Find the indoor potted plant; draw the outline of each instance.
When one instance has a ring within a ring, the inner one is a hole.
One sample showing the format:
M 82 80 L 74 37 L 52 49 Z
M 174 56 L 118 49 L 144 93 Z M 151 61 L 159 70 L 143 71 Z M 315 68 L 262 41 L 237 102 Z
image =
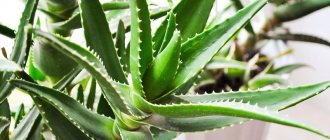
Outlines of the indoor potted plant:
M 2 138 L 9 138 L 8 132 L 10 116 L 10 111 L 6 99 L 14 86 L 24 90 L 31 96 L 35 104 L 24 119 L 20 119 L 24 113 L 17 112 L 16 120 L 21 120 L 11 135 L 11 139 L 41 139 L 43 133 L 51 131 L 59 139 L 170 139 L 176 136 L 178 132 L 194 132 L 226 127 L 254 119 L 286 125 L 304 129 L 328 138 L 329 136 L 315 129 L 283 117 L 275 112 L 296 104 L 317 94 L 330 86 L 330 82 L 325 82 L 307 86 L 280 89 L 266 90 L 243 91 L 197 95 L 187 94 L 197 76 L 219 50 L 229 42 L 235 35 L 267 2 L 266 0 L 256 0 L 227 20 L 208 29 L 204 30 L 209 13 L 213 5 L 213 1 L 194 1 L 182 0 L 166 14 L 166 18 L 153 37 L 151 33 L 150 14 L 146 0 L 130 0 L 129 3 L 121 2 L 108 3 L 103 5 L 96 0 L 82 0 L 79 4 L 78 13 L 73 14 L 77 2 L 73 0 L 72 5 L 68 8 L 67 1 L 55 0 L 47 0 L 46 9 L 41 10 L 57 20 L 51 20 L 49 27 L 51 33 L 43 31 L 31 26 L 38 4 L 38 0 L 28 0 L 17 32 L 13 36 L 13 31 L 1 25 L 1 32 L 10 37 L 15 37 L 15 45 L 9 58 L 1 60 L 1 69 L 2 73 L 0 98 L 2 102 L 2 112 L 1 122 L 3 130 L 1 134 Z M 125 44 L 125 26 L 120 22 L 116 35 L 116 43 L 114 43 L 104 12 L 106 5 L 110 9 L 121 9 L 130 8 L 130 33 L 129 48 Z M 72 89 L 71 82 L 83 68 L 88 71 L 91 76 L 91 91 L 85 104 L 82 90 L 87 80 L 79 81 L 80 86 L 76 100 L 69 96 Z M 82 47 L 64 37 L 70 35 L 71 29 L 83 27 L 88 48 Z M 39 40 L 38 44 L 43 46 L 35 46 L 50 52 L 49 55 L 25 55 L 30 52 L 31 40 Z M 100 87 L 102 94 L 97 109 L 93 107 L 96 85 Z M 25 73 L 24 68 L 28 58 L 29 60 L 40 59 L 29 64 L 30 74 Z M 41 63 L 48 57 L 53 57 L 51 62 Z M 153 15 L 154 18 L 164 15 L 162 11 Z M 36 62 L 40 71 L 32 65 Z M 41 78 L 37 75 L 45 74 L 46 78 Z M 48 65 L 61 66 L 55 69 Z M 39 37 L 32 39 L 32 34 Z M 69 70 L 65 70 L 69 66 L 73 66 Z M 54 9 L 60 13 L 50 11 Z M 47 73 L 56 73 L 52 75 Z

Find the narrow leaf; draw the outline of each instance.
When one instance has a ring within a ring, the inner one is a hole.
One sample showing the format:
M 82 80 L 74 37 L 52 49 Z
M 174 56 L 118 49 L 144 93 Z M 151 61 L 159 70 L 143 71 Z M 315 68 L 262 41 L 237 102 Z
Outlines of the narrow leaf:
M 98 0 L 82 0 L 80 4 L 82 23 L 85 34 L 85 38 L 88 44 L 91 48 L 93 50 L 99 55 L 109 75 L 115 80 L 123 83 L 127 83 L 126 77 L 119 61 L 118 57 L 112 37 L 111 31 L 110 30 L 104 13 L 101 5 Z M 95 22 L 89 22 L 93 20 Z
M 21 104 L 18 111 L 17 113 L 16 111 L 15 120 L 14 128 L 18 127 L 17 126 L 20 122 L 24 116 L 25 114 L 25 109 L 24 104 Z
M 0 25 L 0 34 L 1 34 L 10 38 L 15 38 L 15 31 L 14 30 L 7 27 L 1 24 Z
M 35 132 L 37 127 L 40 125 L 42 118 L 39 114 L 39 112 L 37 108 L 35 107 L 33 107 L 29 112 L 22 120 L 19 124 L 14 130 L 12 135 L 11 136 L 12 139 L 29 139 L 34 132 Z
M 14 44 L 10 58 L 10 60 L 11 60 L 18 64 L 20 66 L 24 68 L 27 57 L 27 53 L 32 43 L 32 37 L 31 33 L 29 33 L 24 29 L 26 25 L 31 24 L 33 24 L 35 12 L 38 4 L 38 0 L 27 0 L 26 4 L 21 17 L 20 22 L 18 29 L 16 33 Z M 5 80 L 10 80 L 8 79 L 15 77 L 10 73 L 4 73 L 2 81 L 6 81 L 4 82 L 0 82 L 0 90 L 1 88 L 0 95 L 0 102 L 4 101 L 5 99 L 11 92 L 10 91 L 14 88 Z
M 111 131 L 112 131 L 113 121 L 112 119 L 108 118 L 98 115 L 93 112 L 88 110 L 82 105 L 67 95 L 58 91 L 31 83 L 19 80 L 12 80 L 10 83 L 24 90 L 28 90 L 32 97 L 37 100 L 37 104 L 39 104 L 38 108 L 46 112 L 40 114 L 43 115 L 50 113 L 45 117 L 49 119 L 51 113 L 55 113 L 58 112 L 62 114 L 62 121 L 69 121 L 82 132 L 88 136 L 93 137 L 96 139 L 113 139 Z M 62 124 L 55 121 L 57 116 L 53 116 L 53 120 L 49 120 L 49 123 L 57 123 L 63 127 Z M 53 110 L 45 110 L 50 108 Z M 73 135 L 75 133 L 69 132 Z M 63 126 L 66 127 L 68 126 Z
M 142 96 L 143 92 L 141 80 L 144 73 L 148 66 L 152 61 L 153 60 L 152 51 L 151 30 L 149 13 L 148 6 L 146 0 L 129 0 L 131 15 L 131 29 L 130 52 L 130 70 L 132 78 L 133 85 L 135 92 L 136 92 Z
M 94 79 L 91 80 L 90 88 L 87 100 L 86 107 L 90 109 L 93 109 L 94 104 L 95 100 L 96 90 L 96 80 Z
M 181 42 L 180 41 L 180 35 L 178 31 L 176 31 L 172 37 L 172 38 L 165 49 L 165 50 L 160 53 L 149 67 L 146 72 L 143 78 L 143 83 L 145 94 L 147 98 L 147 99 L 152 100 L 160 96 L 167 87 L 169 84 L 173 79 L 177 71 L 179 65 L 180 49 Z
M 286 65 L 278 68 L 270 72 L 273 74 L 283 74 L 290 73 L 295 70 L 303 67 L 304 67 L 308 66 L 304 64 L 288 64 L 290 65 Z
M 84 90 L 82 86 L 83 85 L 79 85 L 77 93 L 77 95 L 76 99 L 79 103 L 84 104 Z
M 46 39 L 51 41 L 57 44 L 52 46 L 56 48 L 56 49 L 60 51 L 66 55 L 70 57 L 85 68 L 98 82 L 103 89 L 104 92 L 102 92 L 111 106 L 113 107 L 117 107 L 122 111 L 128 114 L 130 114 L 126 105 L 123 99 L 119 93 L 114 89 L 113 85 L 118 84 L 111 80 L 111 79 L 108 75 L 104 67 L 100 61 L 94 55 L 84 48 L 83 48 L 78 45 L 66 40 L 56 36 L 37 30 L 31 29 L 35 34 Z M 125 93 L 120 93 L 123 94 Z
M 267 3 L 267 0 L 257 0 L 251 4 L 238 12 L 232 17 L 220 24 L 187 41 L 182 45 L 181 50 L 181 55 L 180 57 L 183 63 L 181 64 L 177 74 L 171 85 L 168 90 L 170 91 L 163 96 L 170 94 L 183 84 L 196 76 L 206 65 L 221 48 L 226 45 L 237 32 Z
M 19 65 L 12 61 L 4 59 L 0 59 L 0 71 L 3 72 L 13 72 L 22 71 L 22 69 Z
M 330 82 L 325 82 L 307 86 L 297 87 L 286 89 L 275 90 L 255 91 L 242 91 L 234 92 L 218 93 L 199 95 L 186 95 L 176 96 L 183 100 L 195 103 L 206 102 L 204 103 L 212 102 L 216 102 L 224 100 L 239 101 L 243 101 L 244 103 L 257 104 L 262 107 L 266 107 L 271 110 L 282 110 L 293 106 L 318 94 L 326 89 L 330 87 Z M 159 119 L 160 116 L 153 116 L 147 121 L 150 123 L 168 130 L 176 131 L 191 132 L 199 131 L 212 130 L 218 128 L 223 128 L 239 124 L 249 120 L 243 118 L 223 116 L 208 116 L 204 117 L 184 118 L 166 118 L 166 123 L 160 122 Z
M 254 105 L 243 103 L 227 101 L 222 102 L 210 103 L 196 103 L 184 104 L 162 105 L 157 105 L 146 103 L 150 108 L 150 111 L 155 114 L 160 116 L 167 117 L 172 118 L 170 117 L 177 118 L 190 118 L 195 117 L 214 116 L 218 115 L 225 116 L 230 116 L 246 118 L 250 119 L 254 119 L 290 126 L 303 129 L 325 137 L 330 139 L 330 136 L 304 124 L 292 120 L 287 118 L 280 115 L 276 112 L 267 110 Z
M 264 75 L 259 75 L 248 81 L 248 87 L 251 89 L 256 89 L 264 87 L 269 85 L 278 84 L 285 84 L 286 82 L 286 80 L 279 75 L 267 74 L 262 74 Z

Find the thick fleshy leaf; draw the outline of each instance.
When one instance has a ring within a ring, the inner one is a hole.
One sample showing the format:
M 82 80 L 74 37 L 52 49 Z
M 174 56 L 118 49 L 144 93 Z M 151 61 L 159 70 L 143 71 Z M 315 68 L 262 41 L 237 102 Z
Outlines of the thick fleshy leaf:
M 80 13 L 76 13 L 76 14 L 72 16 L 67 20 L 62 22 L 55 23 L 51 26 L 57 27 L 55 28 L 60 28 L 64 29 L 69 30 L 77 29 L 82 27 L 81 20 L 80 15 L 81 17 Z M 124 9 L 128 9 L 129 7 L 128 3 L 126 2 L 109 2 L 107 3 L 103 3 L 102 5 L 102 9 L 105 11 L 113 10 Z
M 311 85 L 295 87 L 279 89 L 265 90 L 243 91 L 216 93 L 201 95 L 186 95 L 176 96 L 184 100 L 195 103 L 200 102 L 215 102 L 223 100 L 234 100 L 239 101 L 243 100 L 245 103 L 249 102 L 252 104 L 257 104 L 262 107 L 266 107 L 272 110 L 281 110 L 294 105 L 310 98 L 316 95 L 330 87 L 330 82 L 328 81 Z
M 21 104 L 18 111 L 16 112 L 15 117 L 15 122 L 14 127 L 15 129 L 20 122 L 24 116 L 25 114 L 25 109 L 24 104 Z
M 145 93 L 147 99 L 152 100 L 160 96 L 167 87 L 169 84 L 173 79 L 177 71 L 180 61 L 180 48 L 181 46 L 180 35 L 178 31 L 176 31 L 164 51 L 163 51 L 158 55 L 157 56 L 153 62 L 148 68 L 142 80 Z
M 18 64 L 19 66 L 24 67 L 26 62 L 28 49 L 29 49 L 32 43 L 32 37 L 31 33 L 29 33 L 24 29 L 26 25 L 31 24 L 33 24 L 35 12 L 38 4 L 38 0 L 28 0 L 23 11 L 22 15 L 18 29 L 16 33 L 14 45 L 10 56 L 10 60 L 11 60 Z M 14 76 L 10 73 L 4 73 L 2 81 L 6 81 L 4 82 L 0 82 L 0 90 L 1 88 L 0 95 L 0 102 L 4 101 L 6 98 L 11 92 L 10 91 L 14 88 L 5 80 L 9 80 L 10 78 L 14 78 Z
M 152 134 L 153 138 L 153 140 L 164 140 L 175 139 L 173 138 L 177 137 L 178 133 L 177 132 L 162 130 L 155 127 L 150 127 L 150 130 Z
M 126 31 L 124 23 L 121 19 L 118 24 L 116 35 L 116 44 L 115 44 L 120 61 L 124 71 L 127 72 L 128 67 L 128 63 L 129 59 L 127 59 L 126 55 L 127 55 L 126 53 L 128 48 L 126 48 L 125 39 L 125 35 Z
M 90 109 L 93 109 L 94 107 L 96 92 L 96 81 L 97 80 L 93 79 L 92 78 L 89 90 L 88 99 L 87 97 L 86 107 Z
M 291 2 L 293 3 L 284 4 L 278 7 L 275 11 L 274 15 L 276 18 L 278 20 L 282 22 L 294 20 L 307 15 L 325 7 L 330 6 L 330 0 L 298 0 L 300 1 Z
M 249 89 L 256 89 L 264 87 L 269 85 L 278 84 L 284 84 L 286 83 L 286 79 L 285 79 L 279 75 L 269 74 L 261 74 L 263 75 L 259 75 L 255 77 L 248 81 L 248 85 Z
M 79 85 L 77 93 L 77 95 L 76 99 L 79 103 L 84 104 L 84 90 L 82 85 Z
M 330 42 L 325 39 L 322 38 L 317 36 L 304 34 L 298 34 L 291 33 L 287 34 L 283 34 L 269 35 L 264 35 L 263 37 L 267 39 L 279 40 L 288 41 L 299 41 L 304 42 L 315 43 L 325 45 L 329 47 L 330 47 Z
M 178 27 L 182 35 L 182 42 L 186 41 L 189 38 L 193 37 L 197 33 L 199 33 L 203 31 L 207 22 L 210 13 L 214 2 L 214 0 L 210 0 L 206 1 L 202 0 L 181 0 L 179 3 L 172 11 L 173 14 L 177 14 L 175 20 L 179 27 Z M 165 34 L 167 34 L 167 28 L 170 26 L 168 22 L 170 15 L 168 15 L 168 16 L 157 29 L 154 36 L 153 35 L 153 40 L 154 44 L 153 45 L 154 50 L 158 53 L 159 47 L 163 45 L 162 44 L 164 40 Z
M 10 120 L 6 117 L 0 116 L 0 138 L 3 139 L 7 139 L 8 135 L 8 132 L 10 124 Z
M 10 38 L 15 38 L 15 31 L 14 30 L 7 27 L 1 24 L 0 25 L 0 34 L 1 34 Z
M 178 28 L 181 33 L 182 39 L 183 42 L 187 40 L 189 38 L 194 37 L 197 33 L 201 33 L 204 29 L 206 25 L 208 18 L 214 3 L 214 0 L 206 0 L 208 1 L 202 0 L 182 0 L 173 10 L 174 14 L 176 14 L 176 21 Z
M 39 114 L 39 112 L 37 108 L 35 107 L 33 107 L 14 130 L 12 136 L 11 134 L 11 139 L 30 139 L 30 138 L 36 131 L 41 122 L 42 118 Z
M 45 79 L 46 77 L 46 75 L 39 70 L 39 69 L 35 67 L 34 62 L 34 49 L 30 49 L 30 51 L 28 61 L 28 74 L 35 80 L 41 80 L 41 81 Z
M 98 0 L 81 0 L 80 6 L 81 12 L 82 23 L 85 34 L 85 38 L 89 47 L 93 50 L 99 55 L 108 73 L 113 79 L 122 83 L 127 83 L 127 81 L 123 70 L 121 66 L 113 40 L 112 35 L 110 30 L 104 13 L 101 5 Z M 95 22 L 89 22 L 93 20 Z
M 11 114 L 10 109 L 10 107 L 7 99 L 3 101 L 0 105 L 0 139 L 7 140 L 9 135 L 9 130 L 11 119 L 10 112 Z
M 19 88 L 29 91 L 28 93 L 32 96 L 35 101 L 36 101 L 37 107 L 43 111 L 41 114 L 45 116 L 49 123 L 53 123 L 53 127 L 56 124 L 63 129 L 67 126 L 57 122 L 58 121 L 70 121 L 72 127 L 74 126 L 87 136 L 92 137 L 96 139 L 113 139 L 112 133 L 111 133 L 113 125 L 113 121 L 111 118 L 107 118 L 90 111 L 69 96 L 65 94 L 55 90 L 24 81 L 18 80 L 12 80 L 11 83 Z M 54 113 L 58 115 L 51 117 L 50 114 L 54 115 Z M 59 117 L 57 119 L 59 113 L 63 115 Z M 75 134 L 70 131 L 71 135 L 75 135 Z
M 228 19 L 222 23 L 206 31 L 187 41 L 182 45 L 181 50 L 181 57 L 182 63 L 179 68 L 176 76 L 168 90 L 170 91 L 163 96 L 165 96 L 170 94 L 182 85 L 188 81 L 196 76 L 206 65 L 221 48 L 226 45 L 237 32 L 267 3 L 267 0 L 257 0 L 251 4 L 240 11 L 232 17 Z
M 148 106 L 152 115 L 147 119 L 157 119 L 162 120 L 166 126 L 166 118 L 189 118 L 211 116 L 218 116 L 216 115 L 225 116 L 229 116 L 240 117 L 250 119 L 255 119 L 268 122 L 276 123 L 303 129 L 325 137 L 330 139 L 330 136 L 318 130 L 296 121 L 287 118 L 280 115 L 276 112 L 261 108 L 256 105 L 252 105 L 245 103 L 229 101 L 214 102 L 208 103 L 193 103 L 183 104 L 161 105 L 157 105 L 149 103 L 144 100 L 146 106 Z M 156 117 L 151 117 L 154 115 Z
M 206 69 L 210 69 L 210 70 L 214 69 L 218 69 L 233 68 L 243 70 L 245 70 L 247 66 L 247 63 L 245 62 L 243 62 L 231 59 L 227 59 L 222 57 L 218 57 L 214 59 L 213 60 L 213 61 L 208 64 L 207 63 Z
M 0 71 L 3 72 L 13 72 L 22 71 L 22 69 L 19 65 L 12 61 L 4 59 L 0 59 Z
M 104 92 L 102 92 L 106 98 L 109 103 L 113 107 L 117 107 L 123 112 L 130 114 L 130 113 L 123 99 L 121 94 L 126 94 L 124 93 L 117 93 L 117 92 L 113 86 L 113 85 L 117 84 L 109 77 L 104 67 L 100 61 L 94 55 L 84 48 L 83 48 L 78 45 L 66 40 L 56 36 L 37 30 L 31 29 L 35 34 L 46 39 L 51 41 L 57 44 L 57 45 L 52 46 L 66 55 L 70 57 L 85 68 L 98 82 L 102 88 Z
M 153 140 L 152 135 L 148 128 L 145 126 L 141 126 L 141 127 L 135 130 L 131 131 L 126 130 L 122 129 L 119 129 L 121 136 L 123 140 Z
M 152 61 L 153 60 L 152 51 L 151 30 L 150 21 L 150 17 L 148 7 L 146 0 L 129 0 L 131 15 L 131 29 L 130 52 L 130 70 L 132 78 L 132 81 L 135 92 L 143 96 L 142 82 L 141 80 L 144 73 L 148 66 Z
M 156 56 L 164 50 L 170 41 L 176 28 L 176 25 L 175 16 L 172 11 L 169 15 L 168 19 L 166 23 L 167 23 L 166 33 L 165 33 L 164 37 L 160 37 L 162 38 L 162 42 L 159 42 L 162 44 L 155 43 L 153 47 L 154 51 L 155 51 L 154 54 Z
M 186 102 L 188 101 L 193 103 L 208 102 L 215 102 L 224 100 L 237 101 L 237 102 L 242 101 L 245 103 L 257 104 L 262 107 L 266 107 L 271 110 L 282 110 L 293 106 L 318 94 L 330 86 L 330 82 L 324 82 L 318 84 L 300 87 L 296 87 L 287 89 L 274 90 L 258 91 L 249 91 L 220 93 L 216 93 L 204 95 L 186 95 L 176 96 L 180 98 L 175 100 L 186 100 L 180 102 Z M 158 126 L 160 126 L 165 129 L 175 131 L 191 132 L 211 130 L 219 128 L 225 128 L 234 125 L 240 124 L 244 122 L 250 120 L 236 117 L 220 116 L 208 116 L 204 117 L 184 118 L 166 118 L 160 117 L 160 118 L 165 119 L 166 123 L 159 122 L 159 115 L 158 117 L 154 116 L 156 117 L 148 119 L 148 123 Z
M 288 64 L 290 65 L 286 65 L 275 69 L 270 72 L 270 73 L 275 74 L 284 74 L 289 73 L 297 69 L 308 66 L 304 64 Z

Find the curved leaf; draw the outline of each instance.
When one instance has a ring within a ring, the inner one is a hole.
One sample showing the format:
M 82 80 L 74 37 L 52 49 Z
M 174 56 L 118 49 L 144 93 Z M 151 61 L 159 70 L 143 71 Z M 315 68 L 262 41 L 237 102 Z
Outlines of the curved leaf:
M 10 38 L 15 38 L 15 31 L 14 30 L 7 27 L 1 24 L 0 25 L 0 34 L 1 34 Z
M 33 107 L 29 112 L 22 120 L 14 130 L 11 136 L 11 139 L 17 139 L 15 140 L 22 139 L 28 139 L 33 135 L 36 130 L 36 129 L 40 124 L 42 119 L 37 108 L 35 107 Z
M 157 56 L 153 62 L 148 68 L 145 73 L 142 81 L 146 97 L 148 99 L 152 100 L 160 96 L 167 87 L 169 84 L 173 79 L 177 71 L 179 64 L 180 50 L 181 44 L 180 35 L 178 31 L 176 31 L 164 51 L 163 51 Z
M 3 72 L 13 72 L 22 71 L 22 69 L 19 65 L 12 61 L 4 59 L 0 59 L 0 71 Z
M 31 33 L 29 33 L 23 28 L 29 24 L 33 24 L 35 12 L 38 4 L 38 0 L 28 0 L 23 11 L 19 26 L 17 31 L 16 34 L 14 45 L 11 53 L 10 60 L 11 60 L 18 64 L 20 66 L 24 68 L 27 57 L 27 53 L 32 43 L 32 37 Z M 5 80 L 9 80 L 10 78 L 14 78 L 14 76 L 10 73 L 4 73 L 2 81 L 0 83 L 0 90 L 1 88 L 0 95 L 0 102 L 3 102 L 6 98 L 11 92 L 10 91 L 14 88 Z
M 124 93 L 118 93 L 113 86 L 117 84 L 109 77 L 104 67 L 100 61 L 94 55 L 84 48 L 83 48 L 78 45 L 66 40 L 56 36 L 37 30 L 31 29 L 35 34 L 57 44 L 52 46 L 56 48 L 56 49 L 60 51 L 66 55 L 70 57 L 85 68 L 98 82 L 102 88 L 104 92 L 102 92 L 111 106 L 119 108 L 122 112 L 129 114 L 131 114 L 130 113 L 123 99 L 121 94 L 126 94 Z
M 203 103 L 194 103 L 184 104 L 162 105 L 157 105 L 146 103 L 146 107 L 148 105 L 153 115 L 159 116 L 158 120 L 164 120 L 164 124 L 167 118 L 191 118 L 195 117 L 214 116 L 220 115 L 221 116 L 229 116 L 240 117 L 250 119 L 254 119 L 290 126 L 303 129 L 314 133 L 319 135 L 330 139 L 330 136 L 318 130 L 301 123 L 294 121 L 280 115 L 276 112 L 261 108 L 257 106 L 244 103 L 227 101 L 221 101 L 223 102 Z
M 291 64 L 283 66 L 271 71 L 272 74 L 283 74 L 290 73 L 295 70 L 303 67 L 304 67 L 308 66 L 304 64 Z
M 151 30 L 150 21 L 150 17 L 148 7 L 146 0 L 129 0 L 131 15 L 131 29 L 130 52 L 130 70 L 132 78 L 133 85 L 135 92 L 143 96 L 143 92 L 141 80 L 144 73 L 148 66 L 152 61 L 153 60 L 152 51 Z
M 81 0 L 80 6 L 81 12 L 82 23 L 85 34 L 85 38 L 88 44 L 91 48 L 93 50 L 99 55 L 105 67 L 108 74 L 115 80 L 123 83 L 127 83 L 126 77 L 119 61 L 118 55 L 113 41 L 112 35 L 110 30 L 100 3 L 96 0 Z M 93 20 L 95 22 L 89 22 Z
M 48 119 L 48 123 L 53 123 L 52 126 L 56 125 L 63 129 L 68 126 L 66 126 L 56 121 L 63 121 L 67 123 L 71 123 L 71 126 L 79 130 L 87 136 L 92 137 L 96 139 L 113 139 L 112 133 L 111 133 L 114 121 L 110 118 L 104 117 L 86 109 L 85 107 L 67 95 L 58 91 L 31 83 L 25 81 L 17 80 L 13 80 L 9 82 L 21 89 L 29 91 L 28 93 L 32 96 L 37 105 L 37 107 L 43 111 L 41 114 L 43 115 Z M 71 135 L 75 135 L 76 134 L 70 131 Z M 62 116 L 57 115 L 62 113 Z
M 234 92 L 218 93 L 199 95 L 182 95 L 175 97 L 180 98 L 176 100 L 183 100 L 188 101 L 194 103 L 200 103 L 216 102 L 224 100 L 237 101 L 243 101 L 244 103 L 257 104 L 262 107 L 266 107 L 271 110 L 282 110 L 293 106 L 318 94 L 326 89 L 330 87 L 330 82 L 323 82 L 316 84 L 307 86 L 297 87 L 286 89 L 273 90 L 257 91 L 242 91 Z M 225 128 L 234 125 L 240 124 L 249 120 L 244 118 L 223 116 L 209 116 L 188 118 L 184 118 L 162 117 L 158 115 L 155 115 L 150 117 L 147 121 L 147 123 L 160 127 L 164 129 L 175 131 L 186 132 L 190 132 L 211 130 L 219 128 Z
M 145 126 L 141 126 L 141 127 L 135 130 L 131 131 L 125 130 L 123 129 L 119 129 L 120 133 L 121 136 L 123 140 L 153 140 L 151 133 L 147 127 Z
M 267 3 L 267 0 L 256 0 L 256 1 L 238 12 L 237 14 L 218 25 L 189 40 L 182 44 L 181 51 L 181 57 L 182 63 L 179 68 L 176 76 L 168 90 L 170 91 L 162 97 L 164 97 L 170 94 L 182 85 L 188 81 L 196 76 L 206 65 L 221 48 L 226 45 L 237 32 Z
M 286 79 L 285 79 L 278 75 L 270 74 L 261 74 L 263 75 L 259 75 L 248 81 L 248 87 L 251 89 L 256 89 L 264 87 L 269 85 L 278 84 L 284 84 L 286 83 Z

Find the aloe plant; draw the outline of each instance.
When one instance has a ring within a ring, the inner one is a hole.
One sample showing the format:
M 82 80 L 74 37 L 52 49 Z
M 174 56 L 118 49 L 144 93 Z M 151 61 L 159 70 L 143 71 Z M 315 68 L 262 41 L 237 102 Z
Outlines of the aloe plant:
M 207 21 L 215 1 L 187 0 L 182 0 L 167 12 L 164 20 L 153 35 L 152 30 L 152 14 L 149 10 L 149 6 L 147 0 L 132 0 L 107 4 L 102 4 L 97 0 L 81 0 L 78 4 L 76 1 L 46 0 L 47 9 L 39 9 L 48 15 L 50 24 L 48 32 L 31 26 L 38 3 L 38 0 L 28 0 L 23 15 L 21 23 L 15 36 L 15 46 L 10 59 L 0 59 L 1 85 L 8 88 L 1 88 L 0 123 L 1 133 L 0 137 L 6 139 L 44 139 L 43 131 L 51 131 L 57 139 L 65 140 L 80 139 L 134 139 L 138 140 L 171 139 L 183 132 L 192 132 L 213 130 L 239 124 L 253 119 L 300 128 L 330 139 L 329 135 L 309 126 L 278 114 L 282 110 L 293 106 L 320 93 L 330 87 L 330 81 L 305 86 L 267 90 L 216 92 L 200 95 L 188 89 L 194 88 L 193 84 L 203 72 L 204 68 L 212 68 L 212 64 L 215 60 L 225 68 L 234 68 L 243 70 L 244 80 L 253 88 L 279 80 L 273 75 L 289 72 L 304 65 L 290 65 L 275 69 L 269 67 L 260 72 L 264 76 L 257 76 L 250 80 L 250 72 L 259 59 L 258 54 L 248 62 L 243 62 L 225 59 L 218 57 L 242 28 L 250 31 L 251 35 L 259 35 L 252 32 L 250 20 L 267 4 L 267 0 L 256 0 L 245 7 L 236 6 L 239 11 L 234 15 L 223 22 L 212 25 L 207 25 Z M 26 114 L 23 106 L 15 115 L 15 128 L 12 134 L 8 134 L 10 118 L 10 112 L 6 98 L 14 86 L 30 95 L 35 105 Z M 47 53 L 55 61 L 45 63 L 34 61 L 45 75 L 54 78 L 54 75 L 47 73 L 45 69 L 49 69 L 56 74 L 55 84 L 49 85 L 24 72 L 26 61 L 45 58 Z M 122 9 L 129 8 L 130 14 L 130 23 L 119 21 L 118 28 L 110 30 L 105 11 L 107 5 L 109 9 Z M 86 43 L 86 47 L 71 41 L 67 38 L 73 30 L 82 26 Z M 31 39 L 42 41 L 38 45 L 44 45 L 46 53 L 38 51 L 39 55 L 26 55 L 25 52 L 30 52 Z M 1 33 L 9 37 L 13 37 L 11 29 L 0 26 Z M 73 86 L 78 87 L 76 99 L 72 94 L 74 90 Z M 125 38 L 126 31 L 130 35 L 130 39 Z M 101 92 L 101 97 L 96 101 L 97 94 Z M 89 73 L 87 79 L 82 69 Z M 46 65 L 57 65 L 57 69 Z M 32 34 L 38 37 L 32 39 Z M 130 41 L 127 47 L 125 41 Z M 93 104 L 98 104 L 97 109 Z M 74 14 L 74 10 L 80 11 Z

